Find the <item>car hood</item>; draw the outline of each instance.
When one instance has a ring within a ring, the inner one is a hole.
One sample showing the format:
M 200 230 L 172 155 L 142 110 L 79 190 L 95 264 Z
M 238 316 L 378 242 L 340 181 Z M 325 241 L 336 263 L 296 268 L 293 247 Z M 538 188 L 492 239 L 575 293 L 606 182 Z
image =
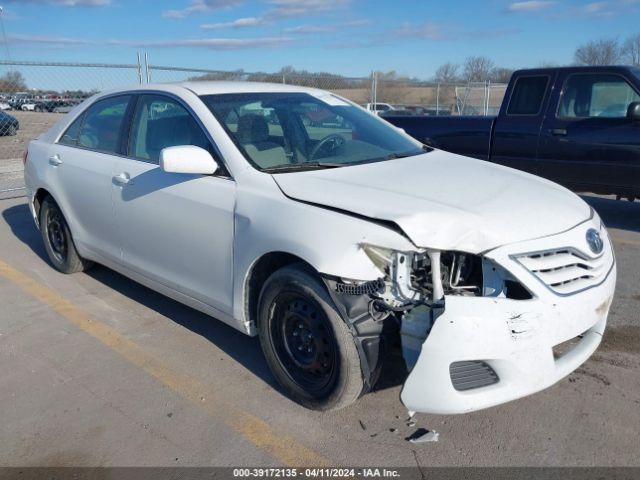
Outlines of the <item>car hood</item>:
M 283 193 L 293 199 L 338 209 L 379 220 L 395 222 L 417 247 L 480 253 L 499 246 L 554 234 L 567 230 L 589 218 L 591 214 L 590 207 L 576 195 L 561 186 L 541 178 L 510 168 L 435 150 L 429 153 L 406 158 L 332 169 L 278 174 L 273 176 Z

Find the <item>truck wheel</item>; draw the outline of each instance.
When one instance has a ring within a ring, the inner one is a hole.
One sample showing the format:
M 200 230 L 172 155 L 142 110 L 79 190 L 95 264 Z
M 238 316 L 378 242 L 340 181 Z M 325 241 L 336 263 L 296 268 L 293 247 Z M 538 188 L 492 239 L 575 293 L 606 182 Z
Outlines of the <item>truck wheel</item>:
M 258 323 L 260 342 L 269 367 L 279 383 L 293 400 L 309 409 L 326 411 L 342 408 L 356 401 L 363 392 L 364 384 L 359 356 L 352 335 L 337 311 L 325 287 L 315 273 L 303 264 L 295 264 L 278 270 L 269 277 L 262 288 L 258 304 Z
M 61 272 L 67 274 L 74 273 L 86 270 L 92 266 L 93 262 L 81 258 L 77 252 L 67 223 L 61 211 L 56 203 L 51 196 L 47 196 L 43 201 L 40 210 L 39 220 L 41 233 L 47 254 L 54 267 Z

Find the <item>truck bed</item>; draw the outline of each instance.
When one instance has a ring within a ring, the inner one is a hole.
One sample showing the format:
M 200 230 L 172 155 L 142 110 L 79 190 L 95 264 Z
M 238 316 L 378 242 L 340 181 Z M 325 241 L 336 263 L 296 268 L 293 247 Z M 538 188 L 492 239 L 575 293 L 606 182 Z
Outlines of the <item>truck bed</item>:
M 397 127 L 404 129 L 409 135 L 426 144 L 442 150 L 449 151 L 462 155 L 489 161 L 492 131 L 496 117 L 462 116 L 400 116 L 386 115 L 381 117 Z

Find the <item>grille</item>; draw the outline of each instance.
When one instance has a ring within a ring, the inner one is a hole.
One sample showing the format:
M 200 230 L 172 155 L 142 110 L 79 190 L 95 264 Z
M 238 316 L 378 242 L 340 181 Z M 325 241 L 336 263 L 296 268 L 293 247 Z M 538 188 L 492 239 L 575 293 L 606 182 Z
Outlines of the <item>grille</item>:
M 464 361 L 460 362 L 455 362 L 450 365 L 450 377 L 454 388 L 458 391 L 464 391 L 474 389 L 491 385 L 499 382 L 499 378 L 495 371 L 488 364 L 483 361 Z
M 518 261 L 551 290 L 560 295 L 569 295 L 599 284 L 605 279 L 611 267 L 610 260 L 607 255 L 603 254 L 596 258 L 592 258 L 574 249 L 567 248 L 563 249 L 552 250 L 514 256 Z

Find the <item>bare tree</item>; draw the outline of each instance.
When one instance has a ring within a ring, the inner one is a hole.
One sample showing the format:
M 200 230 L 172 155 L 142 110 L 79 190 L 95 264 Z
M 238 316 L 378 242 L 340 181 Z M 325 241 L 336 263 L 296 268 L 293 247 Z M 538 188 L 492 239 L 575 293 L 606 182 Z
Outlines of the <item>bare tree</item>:
M 437 69 L 435 73 L 434 78 L 436 82 L 445 83 L 456 83 L 459 79 L 459 73 L 460 66 L 449 62 L 442 65 Z
M 621 54 L 625 63 L 627 63 L 636 66 L 640 66 L 640 34 L 636 35 L 628 38 L 624 43 L 621 50 Z
M 508 83 L 513 73 L 513 70 L 509 68 L 495 67 L 497 68 L 492 69 L 490 73 L 490 81 L 497 83 Z
M 589 65 L 593 66 L 600 65 L 613 65 L 619 62 L 621 57 L 620 48 L 617 39 L 603 39 L 592 41 L 577 48 L 574 55 L 576 63 L 580 65 Z
M 10 93 L 18 92 L 26 90 L 27 86 L 24 77 L 21 72 L 15 71 L 9 71 L 0 78 L 0 91 Z
M 483 82 L 489 79 L 490 73 L 494 66 L 493 61 L 486 57 L 482 56 L 471 56 L 466 59 L 464 66 L 464 71 L 463 75 L 465 80 L 469 82 Z

